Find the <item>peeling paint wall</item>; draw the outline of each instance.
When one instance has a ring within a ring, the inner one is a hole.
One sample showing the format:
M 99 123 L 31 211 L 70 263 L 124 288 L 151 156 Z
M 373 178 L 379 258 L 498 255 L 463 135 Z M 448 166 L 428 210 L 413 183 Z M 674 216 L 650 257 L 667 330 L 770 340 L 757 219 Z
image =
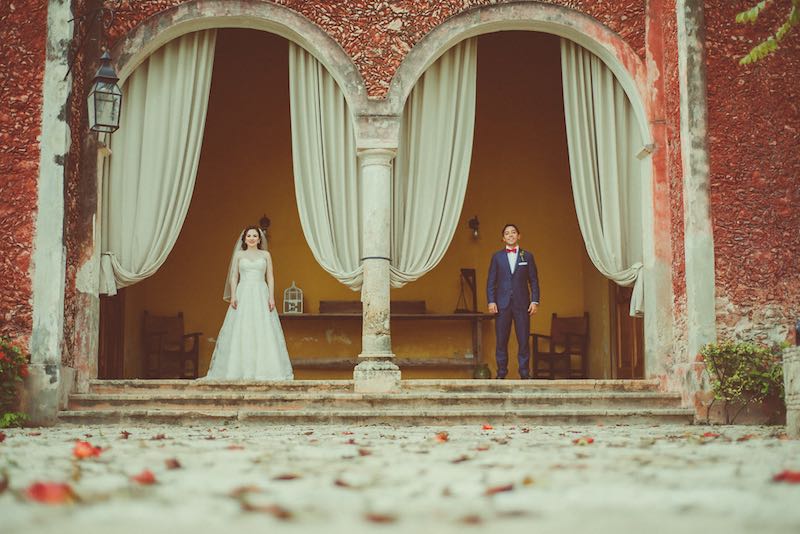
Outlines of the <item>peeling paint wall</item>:
M 279 0 L 273 3 L 285 6 L 301 14 L 329 33 L 351 57 L 364 78 L 370 98 L 380 98 L 386 95 L 392 76 L 410 49 L 431 30 L 452 16 L 477 6 L 510 2 L 506 0 L 397 0 L 390 1 L 352 0 L 347 2 L 294 0 Z M 617 33 L 643 58 L 645 45 L 645 0 L 549 0 L 541 3 L 560 5 L 586 14 L 596 19 Z M 182 0 L 142 0 L 124 2 L 111 33 L 112 38 L 116 39 L 150 16 L 186 1 Z
M 782 21 L 788 10 L 774 4 L 756 25 L 739 25 L 734 22 L 736 13 L 751 5 L 748 1 L 708 0 L 706 6 L 708 104 L 711 165 L 711 196 L 715 254 L 718 328 L 720 337 L 753 337 L 777 341 L 788 338 L 791 326 L 800 318 L 800 113 L 800 29 L 796 29 L 782 44 L 777 54 L 755 65 L 739 66 L 737 61 L 756 43 L 770 34 Z
M 43 81 L 47 30 L 47 1 L 21 2 L 13 1 L 0 3 L 0 61 L 4 65 L 0 70 L 0 229 L 0 326 L 0 334 L 28 341 L 33 325 L 31 300 L 32 288 L 30 269 L 37 211 L 37 182 L 40 156 L 39 141 L 41 130 Z

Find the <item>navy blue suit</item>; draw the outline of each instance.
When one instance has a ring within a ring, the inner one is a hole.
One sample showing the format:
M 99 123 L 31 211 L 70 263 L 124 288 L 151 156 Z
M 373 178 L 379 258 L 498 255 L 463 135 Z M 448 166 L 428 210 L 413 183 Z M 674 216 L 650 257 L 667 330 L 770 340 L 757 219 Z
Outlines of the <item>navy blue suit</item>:
M 518 353 L 519 372 L 521 377 L 529 377 L 529 350 L 530 320 L 528 309 L 532 302 L 538 303 L 540 297 L 537 270 L 532 252 L 519 248 L 514 272 L 512 274 L 506 249 L 496 252 L 491 258 L 487 283 L 487 302 L 497 304 L 498 312 L 495 323 L 497 372 L 498 377 L 506 376 L 508 368 L 508 341 L 513 320 L 519 348 Z

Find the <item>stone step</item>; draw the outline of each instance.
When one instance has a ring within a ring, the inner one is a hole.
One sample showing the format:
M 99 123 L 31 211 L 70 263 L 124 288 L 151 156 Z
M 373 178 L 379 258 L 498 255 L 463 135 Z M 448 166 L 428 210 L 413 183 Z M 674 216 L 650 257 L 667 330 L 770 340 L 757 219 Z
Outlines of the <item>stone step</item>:
M 402 380 L 401 385 L 402 392 L 421 391 L 450 393 L 455 392 L 516 392 L 555 391 L 570 392 L 581 391 L 596 392 L 659 391 L 659 382 L 655 380 L 487 380 L 461 379 L 419 379 L 417 380 Z M 238 391 L 263 392 L 353 392 L 353 380 L 307 380 L 256 382 L 233 381 L 155 380 L 129 379 L 131 380 L 95 380 L 91 382 L 89 392 L 98 394 L 117 393 L 121 394 L 136 391 Z
M 587 391 L 565 392 L 537 391 L 495 392 L 450 392 L 414 391 L 391 394 L 365 394 L 345 392 L 276 392 L 183 390 L 179 391 L 135 391 L 129 393 L 75 394 L 70 396 L 69 410 L 160 409 L 215 411 L 230 409 L 247 410 L 277 409 L 286 410 L 300 410 L 387 409 L 473 408 L 494 409 L 537 408 L 553 407 L 568 408 L 588 407 L 603 408 L 653 408 L 680 407 L 680 394 L 649 392 L 591 392 Z
M 107 393 L 122 393 L 134 391 L 221 391 L 225 390 L 244 391 L 317 391 L 322 392 L 345 391 L 353 391 L 353 380 L 303 380 L 281 381 L 214 381 L 167 379 L 122 379 L 120 380 L 91 380 L 89 389 L 90 393 L 102 394 Z
M 255 423 L 270 424 L 325 424 L 330 423 L 359 425 L 370 424 L 424 425 L 489 424 L 563 425 L 582 424 L 692 424 L 694 415 L 692 410 L 679 408 L 623 409 L 605 409 L 589 408 L 573 409 L 555 408 L 497 409 L 443 409 L 435 408 L 406 410 L 398 409 L 341 410 L 331 411 L 308 410 L 153 410 L 128 408 L 115 410 L 73 410 L 60 412 L 59 416 L 62 422 L 80 424 L 118 423 L 207 424 Z

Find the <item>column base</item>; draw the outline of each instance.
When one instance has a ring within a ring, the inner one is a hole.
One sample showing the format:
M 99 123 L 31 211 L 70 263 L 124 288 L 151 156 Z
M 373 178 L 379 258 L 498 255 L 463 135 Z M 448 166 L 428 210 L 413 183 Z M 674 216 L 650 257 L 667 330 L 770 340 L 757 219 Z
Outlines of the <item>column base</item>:
M 800 347 L 790 347 L 784 351 L 783 364 L 785 393 L 786 413 L 786 427 L 787 433 L 791 438 L 800 439 Z
M 364 359 L 355 367 L 353 375 L 354 379 L 354 390 L 358 393 L 378 393 L 399 392 L 400 388 L 401 372 L 399 368 L 391 359 L 393 357 L 384 357 L 382 358 L 359 356 Z
M 28 364 L 29 375 L 25 380 L 21 393 L 20 404 L 21 409 L 28 417 L 27 424 L 33 426 L 52 426 L 58 422 L 57 414 L 61 404 L 63 383 L 60 366 L 56 364 Z

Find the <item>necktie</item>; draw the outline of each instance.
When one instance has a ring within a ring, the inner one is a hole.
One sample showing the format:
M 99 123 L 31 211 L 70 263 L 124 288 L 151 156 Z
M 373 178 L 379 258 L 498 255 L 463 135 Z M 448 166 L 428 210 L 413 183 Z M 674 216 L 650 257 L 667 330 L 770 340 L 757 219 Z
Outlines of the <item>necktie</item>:
M 514 248 L 507 248 L 506 251 L 508 253 L 515 253 L 517 252 L 517 248 L 516 247 Z

